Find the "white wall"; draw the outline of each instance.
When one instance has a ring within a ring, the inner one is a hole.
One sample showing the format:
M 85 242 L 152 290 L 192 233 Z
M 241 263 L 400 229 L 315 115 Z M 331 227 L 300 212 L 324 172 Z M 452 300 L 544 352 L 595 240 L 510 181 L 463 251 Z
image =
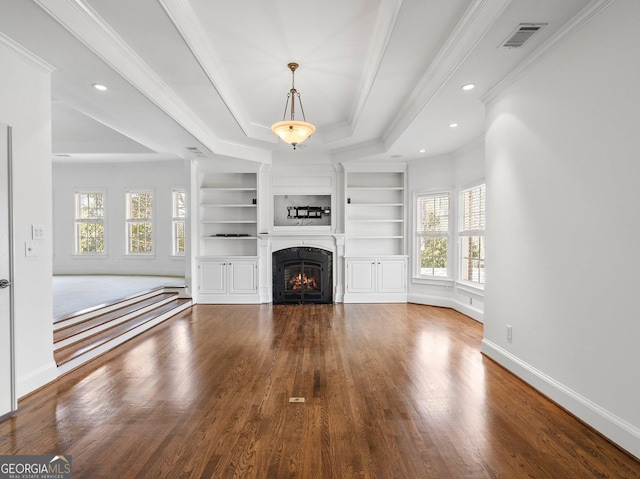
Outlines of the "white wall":
M 32 61 L 22 55 L 0 39 L 0 121 L 13 126 L 13 192 L 14 214 L 14 274 L 13 281 L 16 334 L 16 350 L 17 396 L 21 397 L 52 380 L 58 375 L 53 358 L 52 300 L 53 296 L 51 279 L 52 271 L 51 230 L 52 222 L 51 199 L 51 107 L 50 74 L 46 67 L 37 65 L 37 61 Z M 34 241 L 36 256 L 25 257 L 25 242 L 30 241 L 34 224 L 44 226 L 46 239 Z
M 187 177 L 184 161 L 171 161 L 103 164 L 55 163 L 53 167 L 54 249 L 53 270 L 55 274 L 130 274 L 185 275 L 185 257 L 172 256 L 172 189 L 185 188 Z M 75 193 L 84 190 L 104 191 L 105 196 L 106 256 L 80 256 L 75 254 L 74 222 Z M 126 211 L 126 192 L 133 189 L 151 189 L 154 197 L 154 255 L 148 256 L 126 255 L 126 239 L 125 219 Z
M 640 103 L 637 20 L 640 16 L 640 1 L 618 0 L 489 103 L 486 140 L 487 220 L 487 271 L 484 352 L 541 390 L 564 407 L 640 458 L 640 315 L 637 302 L 640 259 L 638 254 L 640 189 L 640 168 L 638 134 L 640 127 Z M 513 343 L 506 341 L 506 324 L 513 325 Z
M 453 308 L 481 322 L 484 314 L 484 292 L 480 289 L 469 286 L 456 281 L 458 273 L 457 251 L 458 247 L 455 231 L 457 226 L 457 200 L 459 190 L 484 179 L 484 141 L 477 140 L 455 154 L 413 161 L 408 164 L 408 193 L 407 198 L 409 218 L 407 230 L 408 239 L 409 269 L 410 274 L 408 296 L 408 302 Z M 451 236 L 449 263 L 451 277 L 445 280 L 416 278 L 417 257 L 415 235 L 415 196 L 424 193 L 446 193 L 450 193 L 450 225 L 454 232 Z

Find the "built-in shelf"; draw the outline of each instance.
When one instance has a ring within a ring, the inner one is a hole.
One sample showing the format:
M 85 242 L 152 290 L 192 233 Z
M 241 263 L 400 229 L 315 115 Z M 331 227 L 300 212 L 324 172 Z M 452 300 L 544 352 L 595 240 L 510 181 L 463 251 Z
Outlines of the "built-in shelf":
M 206 236 L 202 239 L 209 240 L 253 240 L 257 239 L 257 236 Z
M 383 207 L 390 206 L 401 207 L 405 205 L 402 203 L 363 203 L 365 202 L 356 203 L 352 202 L 347 205 L 349 207 Z
M 351 238 L 354 239 L 401 239 L 405 237 L 403 236 L 394 236 L 374 235 L 352 235 Z
M 205 224 L 255 224 L 258 222 L 254 220 L 203 220 L 202 223 Z
M 345 218 L 346 248 L 348 254 L 371 255 L 403 255 L 405 251 L 405 178 L 404 171 L 383 171 L 379 172 L 361 171 L 347 171 L 345 194 L 346 199 Z
M 404 186 L 394 186 L 390 187 L 382 186 L 352 186 L 348 188 L 351 190 L 404 190 Z
M 353 220 L 349 220 L 353 223 L 378 223 L 376 222 L 383 223 L 391 223 L 395 222 L 402 223 L 405 221 L 402 219 L 351 219 Z
M 244 187 L 238 187 L 240 188 L 234 187 L 203 187 L 202 186 L 201 191 L 257 191 L 257 188 L 253 187 L 248 188 Z
M 217 172 L 200 174 L 199 197 L 200 210 L 199 215 L 200 238 L 202 239 L 200 246 L 200 256 L 204 257 L 213 256 L 225 256 L 256 257 L 257 250 L 257 173 L 222 173 Z
M 203 204 L 200 206 L 207 208 L 256 208 L 257 205 L 253 204 Z

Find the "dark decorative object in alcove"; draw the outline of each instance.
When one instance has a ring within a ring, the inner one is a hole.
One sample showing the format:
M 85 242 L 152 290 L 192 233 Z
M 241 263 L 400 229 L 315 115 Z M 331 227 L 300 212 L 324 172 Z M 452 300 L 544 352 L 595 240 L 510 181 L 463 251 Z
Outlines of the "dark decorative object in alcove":
M 279 304 L 319 303 L 324 304 L 332 303 L 332 252 L 324 249 L 309 247 L 294 247 L 274 252 L 272 257 L 273 287 L 273 304 Z

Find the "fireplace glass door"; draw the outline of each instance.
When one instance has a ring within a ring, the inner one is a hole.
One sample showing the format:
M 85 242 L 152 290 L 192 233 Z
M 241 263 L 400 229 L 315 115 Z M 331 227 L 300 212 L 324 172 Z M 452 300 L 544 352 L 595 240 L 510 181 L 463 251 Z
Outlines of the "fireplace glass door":
M 320 299 L 322 294 L 322 267 L 319 263 L 303 261 L 290 264 L 284 266 L 284 282 L 285 290 L 284 294 L 285 300 L 311 301 Z
M 318 248 L 304 247 L 293 247 L 273 253 L 273 304 L 320 303 L 332 303 L 332 252 Z

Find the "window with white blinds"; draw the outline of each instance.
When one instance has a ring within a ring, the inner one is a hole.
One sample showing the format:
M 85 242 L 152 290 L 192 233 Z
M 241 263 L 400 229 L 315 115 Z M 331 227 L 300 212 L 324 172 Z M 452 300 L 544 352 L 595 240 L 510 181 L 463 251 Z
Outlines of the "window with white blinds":
M 450 199 L 448 193 L 442 194 L 433 194 L 417 195 L 416 200 L 416 220 L 417 272 L 419 277 L 448 277 L 448 264 L 447 260 L 450 229 L 449 214 Z
M 471 233 L 479 231 L 484 232 L 485 226 L 485 184 L 473 188 L 462 191 L 461 198 L 462 203 L 460 225 L 459 229 L 461 233 Z
M 478 284 L 484 284 L 485 276 L 485 185 L 483 184 L 462 191 L 460 195 L 460 213 L 458 231 L 461 246 L 460 253 L 460 279 Z

